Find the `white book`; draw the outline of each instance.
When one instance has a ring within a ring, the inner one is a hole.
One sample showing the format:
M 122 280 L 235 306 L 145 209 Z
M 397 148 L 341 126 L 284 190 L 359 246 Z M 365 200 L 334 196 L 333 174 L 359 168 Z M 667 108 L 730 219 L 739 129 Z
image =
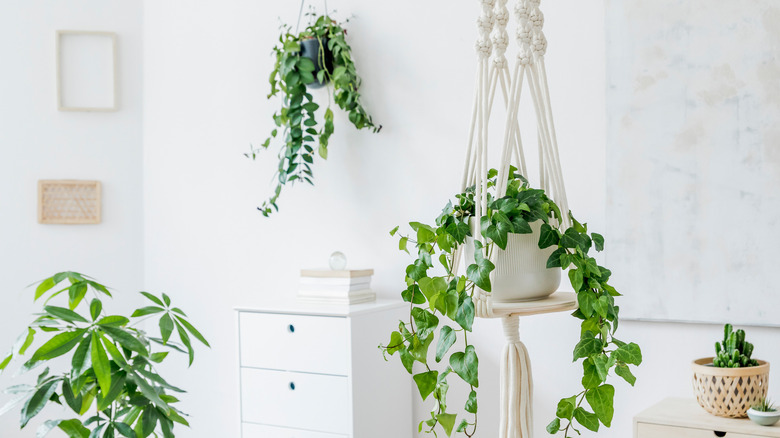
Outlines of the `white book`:
M 331 286 L 335 287 L 342 286 L 362 286 L 362 288 L 367 288 L 371 281 L 372 276 L 362 276 L 364 277 L 341 278 L 327 278 L 305 277 L 300 277 L 299 284 L 301 285 L 321 287 L 319 286 L 327 287 Z
M 297 298 L 299 301 L 306 302 L 327 303 L 334 304 L 355 304 L 373 301 L 376 299 L 375 293 L 369 289 L 362 290 L 344 293 L 345 292 L 337 293 L 327 292 L 323 293 L 299 292 Z
M 323 292 L 337 292 L 344 293 L 354 291 L 359 291 L 363 290 L 370 289 L 370 283 L 360 283 L 362 284 L 344 285 L 326 285 L 304 284 L 299 284 L 299 291 L 305 291 L 315 293 L 322 291 Z

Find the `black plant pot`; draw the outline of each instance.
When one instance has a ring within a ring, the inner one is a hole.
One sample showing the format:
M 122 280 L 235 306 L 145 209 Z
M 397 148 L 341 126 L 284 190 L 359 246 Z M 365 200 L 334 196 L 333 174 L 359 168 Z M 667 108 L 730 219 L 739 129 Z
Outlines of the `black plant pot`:
M 315 81 L 307 85 L 308 88 L 317 89 L 322 87 L 328 82 L 327 75 L 322 82 L 317 80 L 317 74 L 325 67 L 330 74 L 333 70 L 333 59 L 332 54 L 328 47 L 328 38 L 322 38 L 322 48 L 320 45 L 320 41 L 316 38 L 310 38 L 302 41 L 301 44 L 301 56 L 308 58 L 314 63 L 315 69 L 313 73 L 315 77 Z M 324 54 L 320 51 L 324 49 Z

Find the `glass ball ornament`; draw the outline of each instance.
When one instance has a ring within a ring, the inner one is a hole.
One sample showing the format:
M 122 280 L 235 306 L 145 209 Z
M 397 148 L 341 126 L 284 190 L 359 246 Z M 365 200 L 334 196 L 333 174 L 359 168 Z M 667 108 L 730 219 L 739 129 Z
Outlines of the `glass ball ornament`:
M 343 253 L 339 251 L 335 251 L 330 255 L 329 260 L 329 265 L 331 270 L 344 270 L 346 266 L 347 262 L 347 258 Z

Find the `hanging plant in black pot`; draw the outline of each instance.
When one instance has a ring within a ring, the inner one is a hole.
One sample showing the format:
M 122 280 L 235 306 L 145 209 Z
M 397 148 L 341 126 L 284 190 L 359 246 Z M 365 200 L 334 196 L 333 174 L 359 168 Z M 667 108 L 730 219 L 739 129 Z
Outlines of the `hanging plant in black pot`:
M 270 135 L 260 146 L 266 150 L 276 139 L 282 142 L 277 173 L 277 181 L 274 193 L 257 209 L 266 217 L 278 209 L 277 201 L 285 184 L 302 181 L 313 185 L 312 165 L 317 155 L 327 160 L 329 140 L 334 130 L 333 113 L 330 106 L 332 98 L 336 105 L 347 113 L 349 122 L 359 129 L 370 129 L 378 133 L 382 126 L 374 124 L 371 117 L 362 106 L 359 91 L 361 82 L 352 59 L 351 49 L 346 40 L 347 33 L 342 24 L 323 14 L 301 32 L 294 35 L 289 26 L 284 26 L 278 44 L 273 50 L 276 61 L 269 79 L 271 90 L 268 99 L 281 94 L 282 106 L 273 116 L 275 126 Z M 333 93 L 328 93 L 327 107 L 322 115 L 323 123 L 319 122 L 317 112 L 320 106 L 308 90 L 324 87 L 328 84 L 332 85 Z M 247 157 L 256 159 L 259 149 L 253 147 Z

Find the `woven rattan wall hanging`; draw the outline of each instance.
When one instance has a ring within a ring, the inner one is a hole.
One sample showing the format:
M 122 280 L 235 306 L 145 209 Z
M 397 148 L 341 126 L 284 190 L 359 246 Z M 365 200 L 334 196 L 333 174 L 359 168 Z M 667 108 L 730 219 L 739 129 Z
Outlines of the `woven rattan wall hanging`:
M 97 224 L 101 222 L 101 183 L 97 181 L 75 180 L 40 180 L 38 184 L 38 222 L 42 224 Z

